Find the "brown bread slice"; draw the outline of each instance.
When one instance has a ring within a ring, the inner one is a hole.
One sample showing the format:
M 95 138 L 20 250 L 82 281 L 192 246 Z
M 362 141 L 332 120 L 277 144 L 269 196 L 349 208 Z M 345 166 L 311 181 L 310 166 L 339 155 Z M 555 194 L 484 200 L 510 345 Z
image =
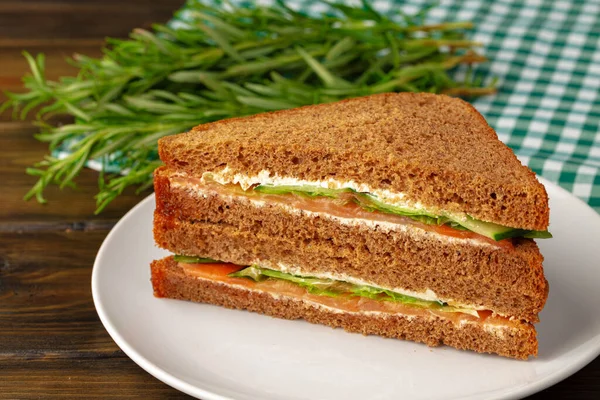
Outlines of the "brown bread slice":
M 376 188 L 405 193 L 407 197 L 422 204 L 453 212 L 465 212 L 478 219 L 516 228 L 546 230 L 549 218 L 548 198 L 544 187 L 537 181 L 534 173 L 520 163 L 510 149 L 498 140 L 495 132 L 472 106 L 461 100 L 442 95 L 403 93 L 390 93 L 301 108 L 221 121 L 199 126 L 187 133 L 159 139 L 159 155 L 167 166 L 198 177 L 204 172 L 219 170 L 227 166 L 237 172 L 253 176 L 263 169 L 275 174 L 309 180 L 336 179 L 342 181 L 353 180 Z
M 482 306 L 501 314 L 536 323 L 547 298 L 548 286 L 543 274 L 541 254 L 533 240 L 515 240 L 514 251 L 490 246 L 476 246 L 467 240 L 441 241 L 439 235 L 431 234 L 415 238 L 408 233 L 345 225 L 331 219 L 291 213 L 273 204 L 256 207 L 243 198 L 237 200 L 216 195 L 192 196 L 186 189 L 171 187 L 168 170 L 160 169 L 155 174 L 156 205 L 154 233 L 157 245 L 177 254 L 198 255 L 243 265 L 262 260 L 268 268 L 278 269 L 277 263 L 299 267 L 308 273 L 330 273 L 345 274 L 387 288 L 401 288 L 419 292 L 431 289 L 441 298 L 454 300 L 465 304 Z
M 151 269 L 151 279 L 155 296 L 159 297 L 213 304 L 234 309 L 242 309 L 285 319 L 303 319 L 309 322 L 328 326 L 366 335 L 375 335 L 424 343 L 430 346 L 446 345 L 465 350 L 471 350 L 482 353 L 493 353 L 512 358 L 523 359 L 537 355 L 538 347 L 535 329 L 531 324 L 514 321 L 510 321 L 511 328 L 500 335 L 480 324 L 467 324 L 460 327 L 451 321 L 436 317 L 429 319 L 418 317 L 410 320 L 400 315 L 385 316 L 374 314 L 368 315 L 357 313 L 340 313 L 318 307 L 298 299 L 282 296 L 277 299 L 266 293 L 202 279 L 197 279 L 186 274 L 171 257 L 152 262 Z

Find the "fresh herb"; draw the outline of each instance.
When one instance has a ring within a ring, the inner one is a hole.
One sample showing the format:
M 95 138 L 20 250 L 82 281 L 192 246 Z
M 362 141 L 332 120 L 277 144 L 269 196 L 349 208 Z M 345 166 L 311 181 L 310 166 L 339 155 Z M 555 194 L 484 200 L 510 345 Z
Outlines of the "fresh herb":
M 160 163 L 157 156 L 157 138 L 186 131 L 195 125 L 225 118 L 391 91 L 435 92 L 466 96 L 484 95 L 495 91 L 494 86 L 482 86 L 481 80 L 468 73 L 462 81 L 454 80 L 450 71 L 460 65 L 482 62 L 486 59 L 472 51 L 479 44 L 465 38 L 463 31 L 472 27 L 471 22 L 451 22 L 434 25 L 423 25 L 426 9 L 414 16 L 403 15 L 400 6 L 395 11 L 401 22 L 375 11 L 365 0 L 361 7 L 326 3 L 331 12 L 315 17 L 301 14 L 289 8 L 280 0 L 276 6 L 237 7 L 228 3 L 212 6 L 190 0 L 168 25 L 154 25 L 152 31 L 135 29 L 128 40 L 109 39 L 102 58 L 96 59 L 76 54 L 71 61 L 80 70 L 76 77 L 63 77 L 58 82 L 45 79 L 44 56 L 24 53 L 32 72 L 23 78 L 26 93 L 7 93 L 8 99 L 0 108 L 0 112 L 12 108 L 14 117 L 24 118 L 36 108 L 37 122 L 41 129 L 36 139 L 49 143 L 50 150 L 63 149 L 71 154 L 61 159 L 49 156 L 26 171 L 40 179 L 24 198 L 45 202 L 43 192 L 48 185 L 73 186 L 76 177 L 89 160 L 97 160 L 119 166 L 117 173 L 101 174 L 96 200 L 98 213 L 126 188 L 135 184 L 141 192 L 152 185 L 152 172 Z M 52 117 L 65 114 L 73 117 L 75 122 L 56 126 Z

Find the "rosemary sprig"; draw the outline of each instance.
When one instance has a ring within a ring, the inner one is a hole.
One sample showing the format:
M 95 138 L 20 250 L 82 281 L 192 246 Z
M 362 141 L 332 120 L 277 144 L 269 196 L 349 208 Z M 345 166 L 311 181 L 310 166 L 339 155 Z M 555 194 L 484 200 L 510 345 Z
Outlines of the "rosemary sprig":
M 49 81 L 45 77 L 44 56 L 24 53 L 32 73 L 23 78 L 26 93 L 6 93 L 8 100 L 0 108 L 0 112 L 12 108 L 14 118 L 24 118 L 35 109 L 40 131 L 36 139 L 48 143 L 50 150 L 62 149 L 70 154 L 62 158 L 48 156 L 26 172 L 39 178 L 24 198 L 45 202 L 43 192 L 48 185 L 74 186 L 76 176 L 89 160 L 99 160 L 119 167 L 119 173 L 100 174 L 97 213 L 103 209 L 128 186 L 135 185 L 142 191 L 151 185 L 151 172 L 161 163 L 157 158 L 156 141 L 163 136 L 183 132 L 196 125 L 220 119 L 389 91 L 437 92 L 465 96 L 476 96 L 494 92 L 493 84 L 487 87 L 470 73 L 461 83 L 453 79 L 452 72 L 458 66 L 482 62 L 486 59 L 472 51 L 479 44 L 466 39 L 463 30 L 471 28 L 470 22 L 450 22 L 433 25 L 423 25 L 425 10 L 414 16 L 400 15 L 402 22 L 377 12 L 364 0 L 360 7 L 325 2 L 332 12 L 316 17 L 303 15 L 289 8 L 281 0 L 274 6 L 237 7 L 227 2 L 218 6 L 207 5 L 197 0 L 189 0 L 168 25 L 155 25 L 152 31 L 135 29 L 127 40 L 109 39 L 102 59 L 76 55 L 69 61 L 79 68 L 78 76 Z M 61 126 L 51 125 L 52 117 L 61 114 L 71 115 L 75 121 Z

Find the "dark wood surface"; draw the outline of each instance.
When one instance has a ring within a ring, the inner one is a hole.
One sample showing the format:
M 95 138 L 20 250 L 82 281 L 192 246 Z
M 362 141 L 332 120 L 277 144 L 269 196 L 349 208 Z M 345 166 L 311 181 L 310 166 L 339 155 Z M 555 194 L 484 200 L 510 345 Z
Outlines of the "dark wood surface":
M 24 169 L 42 158 L 47 148 L 32 137 L 36 130 L 29 122 L 12 122 L 6 113 L 0 117 L 0 177 L 2 184 L 0 199 L 0 399 L 51 398 L 141 398 L 176 399 L 189 397 L 165 385 L 141 369 L 118 348 L 100 323 L 92 301 L 90 284 L 92 265 L 97 251 L 106 234 L 121 216 L 143 197 L 129 192 L 110 205 L 105 212 L 97 216 L 93 214 L 98 173 L 87 170 L 80 174 L 78 191 L 53 189 L 47 192 L 48 205 L 21 201 L 35 179 L 24 174 Z M 0 1 L 0 90 L 19 90 L 20 78 L 27 69 L 26 63 L 20 54 L 22 50 L 46 53 L 49 79 L 72 73 L 73 69 L 62 60 L 74 52 L 98 56 L 105 36 L 125 37 L 133 27 L 147 27 L 153 22 L 166 21 L 182 1 L 65 0 L 61 1 Z M 541 399 L 552 395 L 574 399 L 600 399 L 600 359 L 597 359 L 577 374 L 531 398 Z

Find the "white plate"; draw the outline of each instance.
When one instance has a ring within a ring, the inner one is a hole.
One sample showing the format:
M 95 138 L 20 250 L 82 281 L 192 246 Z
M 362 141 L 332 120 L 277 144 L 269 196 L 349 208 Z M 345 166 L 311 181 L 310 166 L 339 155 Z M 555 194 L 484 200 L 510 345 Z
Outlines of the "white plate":
M 600 271 L 598 257 L 600 241 L 600 217 L 590 207 L 555 185 L 544 181 L 550 196 L 552 240 L 538 240 L 545 259 L 545 272 L 550 285 L 549 298 L 538 325 L 539 357 L 526 362 L 442 347 L 432 349 L 420 344 L 397 340 L 363 336 L 300 321 L 285 321 L 247 312 L 153 297 L 148 263 L 167 254 L 154 246 L 152 231 L 153 195 L 147 198 L 131 210 L 110 232 L 98 253 L 92 276 L 93 297 L 100 318 L 114 340 L 128 356 L 156 378 L 188 394 L 205 399 L 360 399 L 509 398 L 522 397 L 543 389 L 573 374 L 600 354 L 600 289 Z

